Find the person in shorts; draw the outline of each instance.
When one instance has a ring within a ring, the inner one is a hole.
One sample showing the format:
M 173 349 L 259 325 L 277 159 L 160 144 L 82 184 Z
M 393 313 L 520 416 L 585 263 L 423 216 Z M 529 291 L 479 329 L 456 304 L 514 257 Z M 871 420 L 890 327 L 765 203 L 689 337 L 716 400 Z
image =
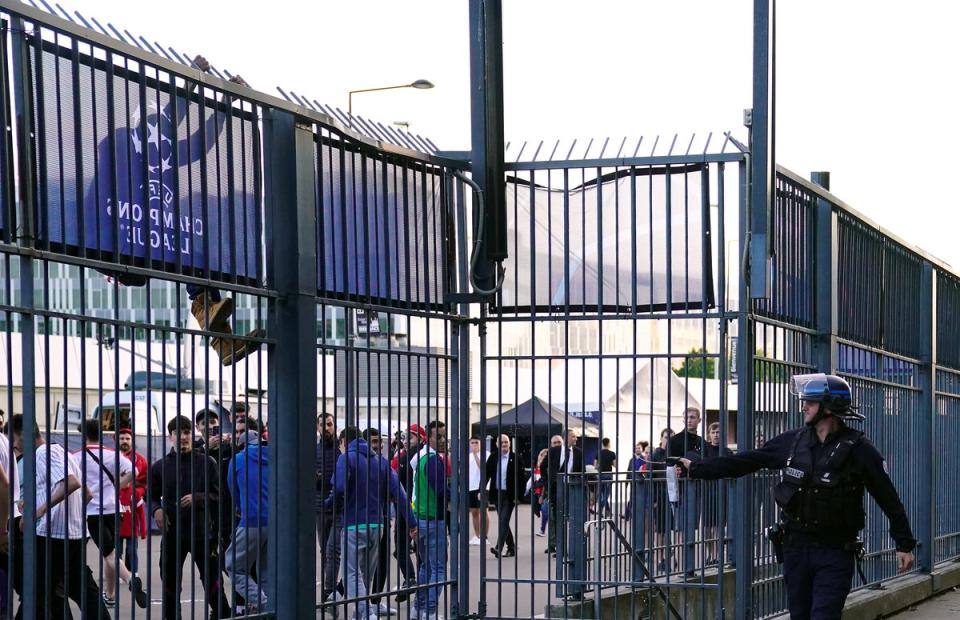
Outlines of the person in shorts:
M 482 452 L 482 443 L 479 437 L 473 436 L 470 441 L 470 452 L 467 458 L 469 469 L 469 483 L 468 506 L 473 526 L 474 535 L 468 544 L 476 546 L 481 545 L 481 537 L 487 536 L 488 521 L 481 500 L 481 489 L 484 470 L 487 455 Z
M 117 529 L 120 519 L 119 514 L 118 489 L 129 487 L 132 483 L 134 474 L 131 461 L 113 449 L 102 446 L 100 420 L 91 418 L 83 422 L 79 429 L 84 435 L 85 447 L 73 455 L 81 463 L 84 473 L 82 482 L 91 491 L 92 499 L 86 505 L 86 522 L 91 538 L 98 548 L 104 561 L 103 598 L 107 606 L 115 605 L 117 574 L 127 584 L 140 608 L 146 608 L 148 600 L 140 579 L 121 562 L 117 562 L 116 553 Z

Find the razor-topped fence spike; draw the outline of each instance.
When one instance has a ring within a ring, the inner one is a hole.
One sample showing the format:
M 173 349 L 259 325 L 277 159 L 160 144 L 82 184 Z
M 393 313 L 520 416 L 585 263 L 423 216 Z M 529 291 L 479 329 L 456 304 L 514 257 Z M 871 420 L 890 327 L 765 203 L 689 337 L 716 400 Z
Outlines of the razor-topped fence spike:
M 92 29 L 92 27 L 85 17 L 78 11 L 74 11 L 74 14 L 86 28 L 91 29 Z
M 95 17 L 91 17 L 90 19 L 93 23 L 104 35 L 109 37 L 111 36 L 105 28 L 99 22 Z
M 76 23 L 74 19 L 71 16 L 68 11 L 66 11 L 59 3 L 55 5 L 56 7 L 62 14 L 67 20 L 73 23 Z
M 280 87 L 276 85 L 276 89 L 281 95 L 287 101 L 292 103 L 292 101 L 288 94 Z
M 155 50 L 146 39 L 142 36 L 138 37 L 142 43 L 150 52 L 155 54 L 157 53 Z
M 124 43 L 128 43 L 126 40 L 116 27 L 114 27 L 112 23 L 108 22 L 107 25 L 113 34 L 115 38 L 119 40 Z

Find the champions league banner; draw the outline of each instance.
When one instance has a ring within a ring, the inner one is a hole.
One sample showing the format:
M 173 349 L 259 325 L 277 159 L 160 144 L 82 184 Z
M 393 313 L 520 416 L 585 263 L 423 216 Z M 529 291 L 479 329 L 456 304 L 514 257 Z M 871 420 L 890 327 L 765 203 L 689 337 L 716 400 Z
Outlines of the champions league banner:
M 622 169 L 570 188 L 544 187 L 514 176 L 507 179 L 508 242 L 512 253 L 504 263 L 505 277 L 498 303 L 501 311 L 552 312 L 564 310 L 618 312 L 675 309 L 705 309 L 714 305 L 707 167 L 699 165 Z M 535 183 L 548 179 L 545 171 L 536 172 Z M 554 173 L 552 178 L 555 183 L 563 175 Z
M 38 161 L 37 231 L 40 244 L 54 250 L 107 261 L 186 273 L 247 282 L 259 281 L 260 226 L 256 122 L 251 111 L 232 106 L 229 120 L 223 96 L 178 80 L 176 91 L 172 89 L 173 76 L 126 60 L 108 66 L 104 60 L 81 54 L 74 59 L 73 50 L 45 41 L 39 58 L 33 57 Z
M 347 147 L 346 142 L 320 138 L 318 175 L 319 201 L 318 294 L 343 299 L 356 299 L 389 305 L 436 308 L 442 306 L 447 274 L 445 265 L 449 254 L 446 242 L 442 176 L 440 170 L 416 161 L 397 157 L 388 158 Z

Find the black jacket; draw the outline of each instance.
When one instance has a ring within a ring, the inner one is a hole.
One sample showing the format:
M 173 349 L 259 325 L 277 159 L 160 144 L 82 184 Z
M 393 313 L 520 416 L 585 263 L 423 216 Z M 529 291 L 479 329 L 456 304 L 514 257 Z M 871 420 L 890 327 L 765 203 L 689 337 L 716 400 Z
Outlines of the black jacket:
M 864 438 L 851 451 L 848 464 L 852 469 L 851 475 L 861 481 L 866 489 L 874 498 L 890 521 L 890 533 L 899 551 L 911 551 L 916 545 L 905 510 L 893 485 L 884 467 L 884 459 L 873 445 Z M 756 450 L 747 450 L 740 453 L 692 463 L 690 472 L 691 478 L 712 479 L 743 476 L 763 468 L 774 469 L 784 468 L 800 429 L 786 432 L 772 439 Z M 805 449 L 816 450 L 818 445 L 808 445 Z
M 322 504 L 332 489 L 332 480 L 334 475 L 337 460 L 340 455 L 339 445 L 336 438 L 324 439 L 322 437 L 316 446 L 316 506 L 317 510 L 322 509 Z
M 516 456 L 514 452 L 510 452 L 508 456 L 506 479 L 506 484 L 505 497 L 515 502 L 519 499 L 522 491 L 520 484 L 519 469 L 516 464 L 517 460 Z M 489 455 L 485 467 L 486 481 L 491 491 L 496 491 L 500 496 L 499 485 L 499 475 L 498 471 L 501 455 L 500 450 Z
M 685 430 L 672 436 L 668 444 L 669 456 L 676 457 L 685 457 L 691 460 L 699 460 L 703 456 L 705 441 L 695 432 L 690 432 Z
M 158 508 L 162 508 L 173 526 L 193 524 L 196 531 L 205 533 L 216 532 L 216 521 L 221 488 L 217 463 L 204 453 L 194 450 L 188 453 L 181 453 L 171 450 L 164 457 L 153 464 L 150 469 L 150 496 L 149 500 L 151 516 Z M 192 507 L 180 508 L 180 499 L 189 494 L 192 494 Z
M 557 485 L 561 475 L 567 473 L 568 468 L 565 460 L 561 466 L 561 457 L 564 450 L 569 450 L 564 446 L 556 446 L 550 448 L 548 459 L 548 482 L 549 498 L 552 502 L 556 499 Z M 585 470 L 583 455 L 582 451 L 577 447 L 572 447 L 572 468 L 568 470 L 573 474 L 583 474 Z

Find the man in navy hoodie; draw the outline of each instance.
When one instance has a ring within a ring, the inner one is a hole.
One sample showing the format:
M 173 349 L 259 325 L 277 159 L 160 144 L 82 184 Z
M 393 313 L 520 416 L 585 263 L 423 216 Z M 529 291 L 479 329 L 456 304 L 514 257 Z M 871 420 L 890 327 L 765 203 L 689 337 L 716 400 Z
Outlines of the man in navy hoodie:
M 259 437 L 255 431 L 247 431 L 237 438 L 238 447 L 244 448 L 232 458 L 228 467 L 227 481 L 234 503 L 241 515 L 231 544 L 226 551 L 225 567 L 231 578 L 235 591 L 242 596 L 246 604 L 246 613 L 258 613 L 267 607 L 265 591 L 267 568 L 267 536 L 269 489 L 269 467 L 267 450 L 259 445 Z M 251 569 L 256 565 L 259 582 L 251 575 Z
M 333 495 L 326 500 L 343 507 L 344 542 L 342 560 L 342 577 L 348 599 L 358 599 L 354 611 L 354 620 L 364 620 L 377 617 L 376 609 L 367 597 L 367 585 L 378 562 L 380 530 L 387 516 L 387 501 L 393 501 L 408 523 L 416 523 L 408 498 L 395 473 L 384 458 L 371 451 L 357 427 L 348 427 L 343 431 L 347 449 L 337 460 L 334 476 Z M 410 527 L 410 536 L 416 536 L 417 527 Z

